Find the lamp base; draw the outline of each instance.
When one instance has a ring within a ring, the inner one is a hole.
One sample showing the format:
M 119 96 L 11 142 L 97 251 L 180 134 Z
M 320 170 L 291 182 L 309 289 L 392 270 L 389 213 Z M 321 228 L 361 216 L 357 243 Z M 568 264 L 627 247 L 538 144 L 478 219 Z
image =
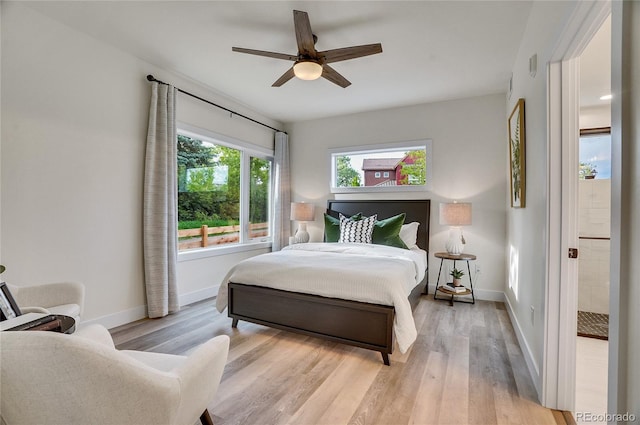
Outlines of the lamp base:
M 310 236 L 307 230 L 307 226 L 306 223 L 301 222 L 299 225 L 298 229 L 294 237 L 294 242 L 297 243 L 305 243 L 309 242 L 310 238 Z
M 460 230 L 451 228 L 449 238 L 446 243 L 445 247 L 448 253 L 454 255 L 458 255 L 462 253 L 464 249 L 465 244 L 461 235 Z
M 454 255 L 458 255 L 462 253 L 464 249 L 464 244 L 463 244 L 459 241 L 448 241 L 446 245 L 445 246 L 448 253 Z

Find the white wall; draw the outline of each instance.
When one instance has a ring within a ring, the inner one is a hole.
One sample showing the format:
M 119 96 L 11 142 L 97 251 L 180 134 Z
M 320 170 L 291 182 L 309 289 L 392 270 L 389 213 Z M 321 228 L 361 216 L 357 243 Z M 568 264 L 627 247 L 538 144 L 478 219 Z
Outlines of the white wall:
M 87 286 L 85 317 L 113 326 L 142 317 L 145 313 L 142 252 L 142 191 L 144 156 L 150 90 L 145 75 L 150 74 L 274 126 L 279 125 L 217 94 L 163 71 L 152 65 L 47 18 L 18 2 L 2 3 L 2 119 L 1 262 L 9 268 L 2 278 L 17 285 L 67 280 L 84 282 Z M 273 132 L 180 94 L 177 119 L 262 146 L 272 148 Z M 180 293 L 183 299 L 214 294 L 215 287 L 229 268 L 248 254 L 236 254 L 180 263 L 178 268 Z
M 580 118 L 579 116 L 580 129 L 611 127 L 611 104 L 606 104 L 597 106 L 583 107 L 580 110 Z
M 435 284 L 439 263 L 433 256 L 434 252 L 443 251 L 449 228 L 439 225 L 438 210 L 439 201 L 461 200 L 473 202 L 473 225 L 463 229 L 467 243 L 465 252 L 476 253 L 483 271 L 477 278 L 478 295 L 490 299 L 503 299 L 505 277 L 505 218 L 508 199 L 506 166 L 508 149 L 504 99 L 504 93 L 480 97 L 377 111 L 296 123 L 289 125 L 292 172 L 292 200 L 313 202 L 316 206 L 316 220 L 308 226 L 312 241 L 321 241 L 323 233 L 322 213 L 326 210 L 326 200 L 333 198 L 329 188 L 330 176 L 328 149 L 333 148 L 380 144 L 431 138 L 433 145 L 433 191 L 351 195 L 352 198 L 378 199 L 431 199 L 430 283 Z M 345 199 L 349 195 L 338 195 Z
M 513 68 L 513 90 L 506 109 L 509 115 L 519 98 L 525 98 L 526 170 L 526 207 L 519 209 L 509 208 L 507 214 L 508 227 L 506 244 L 509 251 L 509 286 L 506 295 L 514 326 L 518 335 L 539 395 L 542 383 L 541 369 L 543 362 L 547 236 L 546 232 L 547 216 L 548 178 L 547 151 L 548 147 L 547 132 L 547 75 L 546 68 L 556 43 L 576 3 L 568 2 L 534 2 L 518 53 Z M 529 75 L 529 58 L 537 53 L 538 70 L 534 78 Z

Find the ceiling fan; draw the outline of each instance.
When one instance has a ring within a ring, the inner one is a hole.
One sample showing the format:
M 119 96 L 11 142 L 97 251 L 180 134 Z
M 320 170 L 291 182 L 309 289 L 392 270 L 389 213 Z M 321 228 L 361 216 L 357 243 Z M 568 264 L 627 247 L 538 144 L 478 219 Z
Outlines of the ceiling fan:
M 327 64 L 380 53 L 383 49 L 380 43 L 335 49 L 318 52 L 315 48 L 317 37 L 312 32 L 307 12 L 293 10 L 294 23 L 298 49 L 298 54 L 294 55 L 235 47 L 232 47 L 232 51 L 286 60 L 294 61 L 294 65 L 271 85 L 278 88 L 294 77 L 306 80 L 313 80 L 322 77 L 344 88 L 348 87 L 351 83 L 334 69 Z

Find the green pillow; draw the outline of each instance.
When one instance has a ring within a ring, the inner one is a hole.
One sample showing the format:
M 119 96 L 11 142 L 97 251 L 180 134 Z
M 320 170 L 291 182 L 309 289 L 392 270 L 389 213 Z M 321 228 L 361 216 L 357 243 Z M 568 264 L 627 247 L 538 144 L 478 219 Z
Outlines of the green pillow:
M 407 249 L 409 249 L 399 236 L 400 230 L 405 221 L 406 213 L 401 213 L 401 214 L 382 220 L 376 221 L 372 237 L 372 243 Z
M 406 245 L 399 236 L 400 229 L 404 223 L 406 215 L 404 212 L 400 214 L 383 220 L 376 221 L 372 236 L 372 243 L 408 249 Z M 325 242 L 338 242 L 340 235 L 340 223 L 338 218 L 335 218 L 325 213 L 324 215 L 325 229 Z M 363 218 L 362 213 L 358 213 L 350 217 L 351 220 L 358 221 Z
M 324 213 L 325 235 L 325 242 L 338 242 L 340 235 L 340 223 L 339 219 Z M 358 213 L 349 218 L 354 221 L 362 220 L 362 213 Z

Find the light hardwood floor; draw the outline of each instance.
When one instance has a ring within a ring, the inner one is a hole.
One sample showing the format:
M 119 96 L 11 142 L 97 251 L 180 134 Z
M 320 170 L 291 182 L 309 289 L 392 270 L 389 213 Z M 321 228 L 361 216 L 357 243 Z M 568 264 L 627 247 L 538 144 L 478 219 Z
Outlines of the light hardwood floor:
M 577 423 L 606 424 L 606 421 L 594 421 L 593 416 L 588 417 L 584 414 L 592 414 L 599 418 L 603 418 L 607 411 L 608 362 L 608 341 L 597 339 L 581 337 L 577 337 L 576 356 L 576 400 L 575 404 L 576 420 Z
M 227 365 L 216 397 L 209 407 L 217 425 L 240 424 L 516 424 L 564 424 L 573 422 L 567 413 L 546 409 L 537 402 L 534 387 L 503 303 L 479 301 L 474 305 L 457 303 L 452 307 L 446 302 L 434 301 L 432 296 L 423 296 L 414 313 L 419 336 L 407 354 L 396 352 L 390 357 L 392 366 L 384 366 L 379 353 L 242 322 L 237 329 L 231 328 L 231 319 L 215 310 L 214 300 L 206 300 L 183 308 L 179 313 L 160 319 L 147 319 L 114 329 L 112 333 L 118 348 L 185 354 L 202 342 L 216 335 L 225 334 L 231 336 L 231 346 Z

